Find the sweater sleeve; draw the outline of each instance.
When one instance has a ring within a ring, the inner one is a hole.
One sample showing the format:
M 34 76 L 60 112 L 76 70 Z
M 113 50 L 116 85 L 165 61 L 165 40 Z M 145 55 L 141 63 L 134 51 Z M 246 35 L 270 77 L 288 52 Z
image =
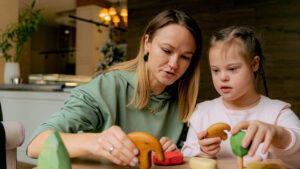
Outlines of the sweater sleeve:
M 300 159 L 299 161 L 300 153 L 300 122 L 298 118 L 292 110 L 289 107 L 285 107 L 287 108 L 282 109 L 277 118 L 275 124 L 283 127 L 289 131 L 291 135 L 291 141 L 289 145 L 285 149 L 281 149 L 271 145 L 270 150 L 270 152 L 278 158 L 281 159 L 285 166 L 289 168 L 300 168 Z
M 114 110 L 116 102 L 114 97 L 118 97 L 116 96 L 117 91 L 118 77 L 112 73 L 107 73 L 107 76 L 101 75 L 89 83 L 85 85 L 80 86 L 72 90 L 70 96 L 64 103 L 60 110 L 52 115 L 48 120 L 40 125 L 35 132 L 31 137 L 28 142 L 27 147 L 34 138 L 42 132 L 46 130 L 56 130 L 62 132 L 68 133 L 89 132 L 100 132 L 112 125 L 113 125 L 115 116 L 114 114 Z
M 206 157 L 211 157 L 201 151 L 197 134 L 203 130 L 204 130 L 202 125 L 201 127 L 201 121 L 204 119 L 201 117 L 206 111 L 208 102 L 203 102 L 205 103 L 199 103 L 195 109 L 194 113 L 193 114 L 190 119 L 190 125 L 187 136 L 186 140 L 182 149 L 183 150 L 181 150 L 184 155 L 184 156 L 191 157 L 195 156 Z

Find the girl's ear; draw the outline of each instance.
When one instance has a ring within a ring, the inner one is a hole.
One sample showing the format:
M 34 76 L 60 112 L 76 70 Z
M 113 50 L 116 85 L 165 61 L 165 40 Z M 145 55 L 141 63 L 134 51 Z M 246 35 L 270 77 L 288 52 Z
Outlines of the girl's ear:
M 260 57 L 259 56 L 255 56 L 252 61 L 252 65 L 251 63 L 252 67 L 252 71 L 254 72 L 258 71 L 259 67 Z
M 149 44 L 150 46 L 149 36 L 147 33 L 145 36 L 144 47 L 144 51 L 149 51 Z

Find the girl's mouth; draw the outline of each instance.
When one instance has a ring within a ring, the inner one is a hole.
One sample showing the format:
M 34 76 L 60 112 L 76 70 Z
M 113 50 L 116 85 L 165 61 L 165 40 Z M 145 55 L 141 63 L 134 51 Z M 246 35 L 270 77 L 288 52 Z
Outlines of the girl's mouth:
M 232 89 L 232 87 L 224 86 L 222 86 L 221 89 L 223 93 L 229 93 Z

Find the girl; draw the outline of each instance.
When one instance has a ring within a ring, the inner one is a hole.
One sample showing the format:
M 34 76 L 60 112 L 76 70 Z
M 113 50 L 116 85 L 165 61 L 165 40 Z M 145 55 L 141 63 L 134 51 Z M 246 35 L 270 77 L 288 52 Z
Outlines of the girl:
M 229 139 L 222 142 L 220 138 L 206 138 L 206 129 L 211 125 L 215 123 L 222 122 L 229 124 L 232 128 L 229 138 L 240 130 L 247 129 L 246 135 L 242 142 L 242 147 L 247 147 L 252 142 L 247 156 L 244 158 L 246 163 L 250 161 L 260 161 L 266 158 L 279 158 L 287 166 L 291 168 L 300 168 L 300 123 L 298 118 L 290 108 L 291 104 L 277 100 L 273 100 L 258 93 L 255 87 L 255 83 L 259 77 L 263 78 L 266 94 L 267 90 L 264 76 L 263 65 L 264 58 L 259 41 L 254 35 L 253 31 L 246 27 L 230 27 L 217 32 L 212 38 L 209 51 L 209 60 L 214 87 L 221 96 L 213 100 L 203 102 L 198 104 L 190 120 L 190 126 L 187 138 L 182 151 L 185 156 L 194 156 L 226 158 L 234 157 L 231 147 Z

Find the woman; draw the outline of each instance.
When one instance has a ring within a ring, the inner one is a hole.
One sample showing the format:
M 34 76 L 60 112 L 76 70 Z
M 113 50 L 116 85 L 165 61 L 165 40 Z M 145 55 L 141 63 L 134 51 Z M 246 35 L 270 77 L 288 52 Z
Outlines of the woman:
M 73 89 L 70 98 L 66 100 L 64 105 L 59 112 L 55 114 L 45 123 L 41 125 L 33 136 L 28 146 L 28 155 L 31 157 L 38 157 L 43 143 L 49 134 L 54 130 L 58 130 L 71 157 L 76 157 L 91 154 L 107 159 L 119 165 L 128 166 L 135 166 L 138 161 L 136 157 L 138 151 L 134 144 L 129 139 L 126 134 L 135 131 L 143 131 L 151 134 L 160 139 L 164 151 L 178 151 L 176 144 L 179 140 L 184 124 L 189 118 L 195 107 L 198 91 L 200 72 L 201 32 L 194 20 L 184 12 L 177 10 L 166 10 L 157 15 L 147 26 L 142 38 L 138 55 L 135 59 L 120 64 L 113 67 L 109 70 L 96 78 L 88 84 Z

